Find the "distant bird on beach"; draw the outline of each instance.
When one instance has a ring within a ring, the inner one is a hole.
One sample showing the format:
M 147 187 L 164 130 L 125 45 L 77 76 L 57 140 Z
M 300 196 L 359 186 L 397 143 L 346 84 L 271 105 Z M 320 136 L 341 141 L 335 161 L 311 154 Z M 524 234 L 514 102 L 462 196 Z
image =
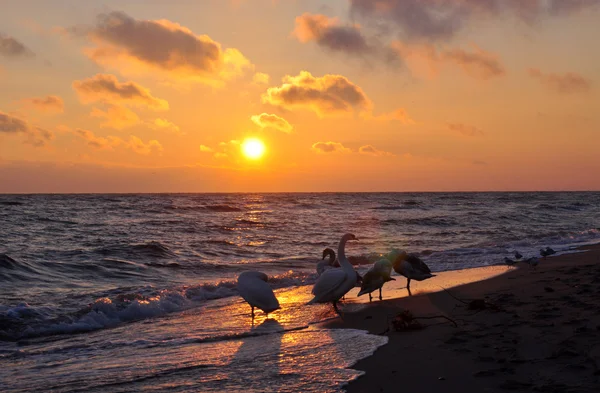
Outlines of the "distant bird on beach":
M 515 265 L 518 261 L 513 260 L 507 257 L 506 258 L 505 256 L 504 261 L 507 265 L 511 266 Z
M 322 261 L 318 262 L 317 265 L 317 275 L 320 276 L 324 271 L 328 269 L 333 268 L 336 261 L 336 255 L 334 251 L 330 248 L 325 248 L 323 251 L 322 257 Z M 329 256 L 328 260 L 326 257 Z
M 407 278 L 407 287 L 408 293 L 412 296 L 410 289 L 410 281 L 413 279 L 419 281 L 425 280 L 434 276 L 427 265 L 417 256 L 413 254 L 408 254 L 404 251 L 400 251 L 392 262 L 393 268 L 397 273 Z
M 540 249 L 540 255 L 544 258 L 546 258 L 548 256 L 552 255 L 556 253 L 556 251 L 549 247 L 545 248 L 547 249 Z
M 371 293 L 379 288 L 379 300 L 382 300 L 382 287 L 386 282 L 394 280 L 391 276 L 392 265 L 390 261 L 386 259 L 381 259 L 375 263 L 371 269 L 363 276 L 361 289 L 357 296 L 361 296 L 367 293 L 369 294 L 369 300 L 372 301 L 372 297 Z
M 514 255 L 515 259 L 520 260 L 523 256 L 522 254 L 517 251 L 515 251 Z
M 237 288 L 240 295 L 251 307 L 252 311 L 252 320 L 255 316 L 254 311 L 255 306 L 267 314 L 280 308 L 280 305 L 272 289 L 267 282 L 269 277 L 264 273 L 257 271 L 247 271 L 242 273 L 238 277 Z
M 341 239 L 338 246 L 338 258 L 341 268 L 337 269 L 331 269 L 324 271 L 322 275 L 318 278 L 312 290 L 314 297 L 308 304 L 319 303 L 332 303 L 336 313 L 341 314 L 336 304 L 342 297 L 356 285 L 357 279 L 357 273 L 346 257 L 345 252 L 345 246 L 348 240 L 358 240 L 354 234 L 346 233 Z
M 530 265 L 530 267 L 535 268 L 539 263 L 539 259 L 536 257 L 532 257 L 528 258 L 524 261 Z

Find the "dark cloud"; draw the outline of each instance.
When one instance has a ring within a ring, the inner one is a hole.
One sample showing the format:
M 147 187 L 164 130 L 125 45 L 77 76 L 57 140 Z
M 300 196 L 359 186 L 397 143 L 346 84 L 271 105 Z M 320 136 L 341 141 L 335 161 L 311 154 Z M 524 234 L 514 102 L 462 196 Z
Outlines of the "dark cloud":
M 549 73 L 545 73 L 540 70 L 532 67 L 528 72 L 531 77 L 540 81 L 544 85 L 556 92 L 561 94 L 582 93 L 588 92 L 592 86 L 592 82 L 588 79 L 581 75 L 576 73 L 570 72 L 562 74 Z
M 30 50 L 23 44 L 14 38 L 0 33 L 0 55 L 8 57 L 32 56 L 35 54 Z
M 0 111 L 0 133 L 13 134 L 22 134 L 26 137 L 24 141 L 25 143 L 33 145 L 37 147 L 45 146 L 54 136 L 52 132 L 36 126 L 33 126 L 24 120 L 6 113 Z
M 358 25 L 341 25 L 337 18 L 330 18 L 324 15 L 306 13 L 296 18 L 294 34 L 301 43 L 314 41 L 321 47 L 330 51 L 340 52 L 353 56 L 361 57 L 367 61 L 374 59 L 382 60 L 391 65 L 400 65 L 399 59 L 395 52 L 386 47 L 374 38 L 367 39 Z
M 352 112 L 355 108 L 362 112 L 369 112 L 372 106 L 371 102 L 361 88 L 351 82 L 345 76 L 328 74 L 321 77 L 314 77 L 309 71 L 301 71 L 298 76 L 287 76 L 283 78 L 283 84 L 279 87 L 270 87 L 262 97 L 263 102 L 291 110 L 298 108 L 307 109 L 315 112 L 321 116 Z
M 72 85 L 83 103 L 99 102 L 98 101 L 143 106 L 161 110 L 168 109 L 169 105 L 167 101 L 152 96 L 149 90 L 133 82 L 119 82 L 114 75 L 106 74 L 98 74 L 93 77 L 83 80 L 74 81 Z
M 98 15 L 96 26 L 85 28 L 76 28 L 66 29 L 67 33 L 88 36 L 97 46 L 86 50 L 86 54 L 97 63 L 118 69 L 122 72 L 135 73 L 144 73 L 156 71 L 177 79 L 196 80 L 208 83 L 231 78 L 240 74 L 247 68 L 252 68 L 251 63 L 236 49 L 230 48 L 223 50 L 220 44 L 206 35 L 197 35 L 188 28 L 167 20 L 142 20 L 136 19 L 122 12 L 111 12 Z
M 508 15 L 531 23 L 548 16 L 562 16 L 571 14 L 600 4 L 600 0 L 443 0 L 350 0 L 352 15 L 375 21 L 385 21 L 390 26 L 395 28 L 405 40 L 448 40 L 452 38 L 473 20 L 488 17 L 500 17 Z

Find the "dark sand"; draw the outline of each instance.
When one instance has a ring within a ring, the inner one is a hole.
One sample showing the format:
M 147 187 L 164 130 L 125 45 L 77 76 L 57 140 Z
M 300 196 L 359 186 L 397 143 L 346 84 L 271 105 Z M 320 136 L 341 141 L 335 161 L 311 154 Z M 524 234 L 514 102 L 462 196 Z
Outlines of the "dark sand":
M 444 291 L 424 293 L 413 296 L 373 302 L 370 306 L 357 311 L 346 313 L 343 321 L 338 318 L 327 324 L 333 328 L 353 328 L 364 329 L 375 334 L 387 334 L 390 342 L 376 351 L 374 355 L 358 362 L 354 367 L 367 373 L 348 385 L 347 392 L 600 392 L 600 245 L 583 247 L 587 252 L 541 259 L 537 268 L 533 269 L 524 264 L 499 276 L 455 287 L 448 291 L 462 300 L 485 299 L 488 307 L 482 310 L 469 310 L 468 305 L 457 300 Z M 458 328 L 443 319 L 419 320 L 426 327 L 420 330 L 396 332 L 388 321 L 403 309 L 409 310 L 416 316 L 446 315 L 457 322 Z M 405 279 L 396 277 L 401 284 L 405 286 Z M 428 280 L 432 285 L 438 277 Z M 391 331 L 383 333 L 389 326 Z

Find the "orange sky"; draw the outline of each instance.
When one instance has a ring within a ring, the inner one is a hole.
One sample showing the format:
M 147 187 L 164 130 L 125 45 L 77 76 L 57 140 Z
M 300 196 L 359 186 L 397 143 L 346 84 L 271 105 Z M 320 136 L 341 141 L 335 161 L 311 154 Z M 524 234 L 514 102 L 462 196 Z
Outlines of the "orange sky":
M 600 190 L 600 93 L 600 52 L 596 49 L 600 0 L 481 1 L 469 0 L 350 0 L 316 1 L 270 0 L 204 1 L 172 0 L 82 2 L 71 1 L 11 0 L 0 2 L 0 139 L 0 192 L 209 192 L 258 191 L 464 191 L 487 190 Z M 240 145 L 248 137 L 259 138 L 266 146 L 266 154 L 257 161 L 243 156 Z

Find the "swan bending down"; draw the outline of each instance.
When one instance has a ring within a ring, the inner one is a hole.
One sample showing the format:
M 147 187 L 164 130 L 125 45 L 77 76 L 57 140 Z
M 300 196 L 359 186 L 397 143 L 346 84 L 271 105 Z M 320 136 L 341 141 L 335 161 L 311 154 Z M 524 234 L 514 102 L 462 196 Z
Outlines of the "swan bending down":
M 372 301 L 372 297 L 371 293 L 379 288 L 379 300 L 382 300 L 382 288 L 385 282 L 396 280 L 391 277 L 392 263 L 386 259 L 382 259 L 374 263 L 373 267 L 363 276 L 361 289 L 357 296 L 361 296 L 367 292 L 369 295 L 369 300 Z
M 352 240 L 358 240 L 355 235 L 347 233 L 340 240 L 338 247 L 338 258 L 341 268 L 327 270 L 319 277 L 312 290 L 314 297 L 308 304 L 319 303 L 327 303 L 332 302 L 335 310 L 339 315 L 340 313 L 337 307 L 337 302 L 349 291 L 356 285 L 357 279 L 357 274 L 353 267 L 347 259 L 345 253 L 345 246 L 347 241 Z
M 317 265 L 317 276 L 319 276 L 326 270 L 334 267 L 334 265 L 337 261 L 335 252 L 331 249 L 327 248 L 323 250 L 322 261 L 318 262 Z M 329 255 L 329 259 L 324 259 Z
M 410 288 L 410 281 L 412 280 L 421 281 L 433 277 L 429 268 L 420 258 L 413 254 L 408 254 L 404 251 L 401 251 L 395 259 L 393 263 L 393 269 L 399 274 L 407 278 L 407 288 L 409 295 L 412 295 Z
M 272 289 L 267 282 L 269 277 L 264 273 L 257 271 L 247 271 L 242 273 L 238 277 L 237 288 L 240 295 L 251 307 L 252 311 L 252 317 L 254 320 L 254 308 L 257 307 L 267 314 L 280 308 L 280 305 Z

